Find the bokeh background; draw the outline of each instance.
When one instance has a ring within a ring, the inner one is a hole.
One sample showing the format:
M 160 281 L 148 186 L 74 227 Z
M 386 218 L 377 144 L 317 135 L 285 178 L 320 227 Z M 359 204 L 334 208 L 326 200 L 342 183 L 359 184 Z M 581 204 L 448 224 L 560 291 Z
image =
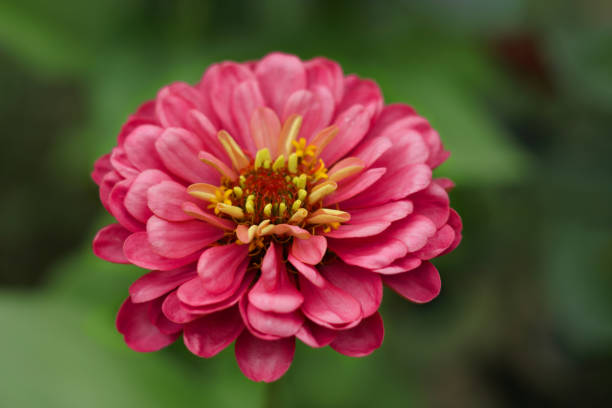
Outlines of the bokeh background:
M 8 407 L 222 407 L 262 406 L 266 399 L 277 406 L 308 407 L 539 407 L 612 406 L 612 2 L 605 0 L 566 0 L 279 1 L 57 0 L 1 0 L 0 9 L 1 232 L 0 237 L 0 407 Z M 464 220 L 464 242 L 455 252 L 436 261 L 443 279 L 443 293 L 432 303 L 417 307 L 386 291 L 382 308 L 387 333 L 383 347 L 367 358 L 351 359 L 327 349 L 314 350 L 299 344 L 291 370 L 277 383 L 269 387 L 246 380 L 238 370 L 231 347 L 210 361 L 190 355 L 180 343 L 154 354 L 138 354 L 128 349 L 114 327 L 114 316 L 131 283 L 142 271 L 101 261 L 91 253 L 90 241 L 98 228 L 109 222 L 89 176 L 94 160 L 112 147 L 121 124 L 140 102 L 152 98 L 160 87 L 172 81 L 196 82 L 210 63 L 226 59 L 254 60 L 273 50 L 295 53 L 305 59 L 321 55 L 340 61 L 345 71 L 377 80 L 388 102 L 408 102 L 433 123 L 452 155 L 436 174 L 453 178 L 457 185 L 450 198 Z

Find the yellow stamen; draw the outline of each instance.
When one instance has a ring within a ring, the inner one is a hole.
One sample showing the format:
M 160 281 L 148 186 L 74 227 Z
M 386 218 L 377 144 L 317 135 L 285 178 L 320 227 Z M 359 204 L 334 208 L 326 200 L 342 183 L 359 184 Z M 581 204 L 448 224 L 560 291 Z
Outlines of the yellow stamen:
M 296 114 L 293 114 L 285 121 L 281 130 L 279 137 L 279 148 L 280 152 L 288 156 L 292 149 L 292 142 L 296 139 L 300 129 L 302 122 L 302 117 Z
M 240 219 L 244 218 L 244 213 L 242 209 L 242 208 L 236 206 L 230 205 L 228 205 L 224 203 L 217 203 L 216 208 L 218 211 L 237 219 Z
M 336 181 L 336 182 L 351 176 L 357 174 L 363 170 L 365 166 L 362 160 L 356 157 L 350 157 L 342 160 L 336 163 L 328 172 L 329 180 Z
M 291 224 L 295 224 L 299 223 L 306 218 L 308 214 L 307 210 L 303 208 L 299 208 L 290 218 L 287 222 Z
M 250 161 L 244 153 L 240 147 L 230 135 L 227 131 L 221 130 L 218 134 L 218 138 L 235 168 L 238 170 L 245 168 L 249 165 Z
M 289 157 L 288 164 L 288 168 L 290 173 L 296 173 L 298 168 L 298 157 L 296 153 L 292 153 Z
M 301 189 L 305 188 L 307 181 L 307 175 L 304 173 L 303 173 L 299 176 L 298 180 L 297 187 Z
M 310 194 L 308 198 L 308 204 L 312 205 L 321 200 L 326 196 L 334 192 L 338 187 L 336 183 L 332 181 L 326 181 L 314 187 Z
M 281 154 L 281 155 L 277 157 L 272 166 L 272 168 L 274 171 L 278 171 L 280 169 L 284 168 L 285 164 L 285 160 L 284 155 Z
M 282 217 L 283 217 L 286 211 L 287 207 L 284 201 L 279 204 L 279 210 L 278 208 L 279 216 Z
M 242 197 L 243 193 L 243 191 L 241 187 L 237 186 L 236 185 L 233 189 L 234 194 L 239 200 Z
M 303 188 L 298 191 L 298 198 L 303 202 L 307 195 L 307 192 Z
M 299 200 L 294 201 L 294 203 L 292 205 L 292 211 L 296 211 L 301 207 L 302 203 L 302 201 L 298 199 Z
M 321 208 L 310 215 L 306 221 L 310 224 L 329 224 L 335 222 L 346 222 L 350 220 L 350 214 L 346 212 L 340 210 L 336 210 L 324 208 Z
M 268 148 L 264 148 L 257 151 L 254 164 L 255 169 L 259 168 L 263 165 L 266 160 L 270 161 L 270 153 Z
M 254 214 L 255 211 L 254 204 L 253 200 L 250 200 L 248 198 L 245 204 L 245 208 L 248 214 Z M 249 196 L 249 198 L 251 197 L 253 196 Z
M 187 189 L 188 194 L 194 197 L 211 202 L 216 202 L 217 193 L 218 187 L 205 183 L 197 183 L 189 186 Z
M 265 216 L 270 217 L 272 213 L 272 205 L 273 204 L 269 203 L 264 206 L 263 212 Z

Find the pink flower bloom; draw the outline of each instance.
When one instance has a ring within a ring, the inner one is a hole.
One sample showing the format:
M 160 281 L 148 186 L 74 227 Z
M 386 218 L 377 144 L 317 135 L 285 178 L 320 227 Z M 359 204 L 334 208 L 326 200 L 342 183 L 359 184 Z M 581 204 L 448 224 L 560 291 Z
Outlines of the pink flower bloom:
M 372 81 L 344 75 L 339 65 L 322 57 L 304 62 L 294 56 L 275 52 L 254 63 L 225 62 L 211 66 L 196 86 L 178 82 L 166 87 L 130 117 L 121 130 L 116 148 L 96 162 L 92 177 L 99 186 L 102 204 L 118 221 L 100 230 L 93 242 L 94 253 L 109 262 L 130 263 L 151 271 L 133 283 L 117 317 L 117 328 L 130 348 L 143 352 L 159 350 L 181 337 L 189 350 L 200 357 L 212 357 L 235 341 L 235 353 L 240 370 L 252 380 L 271 382 L 284 375 L 292 362 L 296 338 L 312 347 L 329 346 L 347 356 L 366 356 L 383 343 L 383 323 L 378 311 L 384 284 L 412 302 L 425 303 L 439 295 L 441 278 L 430 260 L 453 250 L 461 240 L 461 219 L 449 206 L 447 191 L 454 184 L 448 179 L 432 179 L 432 170 L 448 157 L 435 130 L 408 105 L 384 105 L 379 87 Z

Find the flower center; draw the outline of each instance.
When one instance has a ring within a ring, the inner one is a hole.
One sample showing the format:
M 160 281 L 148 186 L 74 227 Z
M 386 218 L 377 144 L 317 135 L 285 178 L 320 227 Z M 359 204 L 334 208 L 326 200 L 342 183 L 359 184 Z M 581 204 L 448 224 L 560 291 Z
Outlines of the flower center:
M 221 175 L 220 186 L 197 182 L 188 187 L 188 193 L 197 198 L 208 201 L 208 208 L 214 210 L 215 216 L 205 213 L 193 206 L 188 206 L 185 211 L 195 217 L 222 227 L 236 225 L 235 230 L 238 242 L 260 244 L 266 235 L 289 235 L 300 238 L 307 238 L 312 234 L 340 227 L 340 223 L 348 221 L 350 217 L 348 213 L 334 209 L 324 208 L 324 198 L 336 191 L 337 187 L 336 181 L 354 171 L 349 166 L 328 174 L 324 161 L 317 156 L 338 131 L 336 127 L 327 128 L 318 133 L 309 146 L 304 138 L 297 139 L 302 118 L 296 115 L 289 118 L 276 138 L 278 147 L 261 147 L 253 158 L 249 158 L 227 132 L 221 130 L 218 136 L 232 163 L 233 168 L 206 152 L 200 152 L 200 159 L 218 170 Z M 275 156 L 271 155 L 270 150 L 276 151 Z
M 273 224 L 286 223 L 292 219 L 298 223 L 302 221 L 297 219 L 304 213 L 301 208 L 311 212 L 316 208 L 322 208 L 321 200 L 324 196 L 322 192 L 335 190 L 330 183 L 324 184 L 327 177 L 327 171 L 321 158 L 317 161 L 314 157 L 314 146 L 305 147 L 306 140 L 301 138 L 299 142 L 294 142 L 297 152 L 292 153 L 286 162 L 283 155 L 279 155 L 273 163 L 270 158 L 269 150 L 265 148 L 258 151 L 255 160 L 250 163 L 248 167 L 244 168 L 236 182 L 226 178 L 222 182 L 218 196 L 223 197 L 223 204 L 239 208 L 242 214 L 234 209 L 213 204 L 217 213 L 223 212 L 231 216 L 235 213 L 240 222 L 247 222 L 251 225 L 259 224 L 265 220 L 269 220 Z M 228 214 L 225 210 L 233 211 Z

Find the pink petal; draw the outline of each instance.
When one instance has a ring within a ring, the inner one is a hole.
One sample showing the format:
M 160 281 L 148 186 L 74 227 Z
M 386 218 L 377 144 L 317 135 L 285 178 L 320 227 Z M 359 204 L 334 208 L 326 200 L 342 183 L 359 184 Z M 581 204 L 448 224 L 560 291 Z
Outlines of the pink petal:
M 205 149 L 216 157 L 228 164 L 231 163 L 217 136 L 218 130 L 211 121 L 211 119 L 203 113 L 197 110 L 192 110 L 187 115 L 188 129 L 199 137 L 203 144 Z
M 197 270 L 206 291 L 212 294 L 224 293 L 232 286 L 236 279 L 240 266 L 248 255 L 248 245 L 229 244 L 212 247 L 205 250 L 199 258 Z
M 256 151 L 255 144 L 251 135 L 250 125 L 253 114 L 257 108 L 265 106 L 264 100 L 257 81 L 253 79 L 240 83 L 234 90 L 231 108 L 233 116 L 235 121 L 235 125 L 238 131 L 236 138 L 239 144 L 245 147 L 245 150 L 254 155 Z
M 329 345 L 337 335 L 338 331 L 326 328 L 318 325 L 306 319 L 304 323 L 295 336 L 307 345 L 314 348 L 320 348 Z
M 92 170 L 91 176 L 95 183 L 99 186 L 101 185 L 103 178 L 110 172 L 114 170 L 110 161 L 110 153 L 102 156 L 95 162 L 93 172 Z
M 185 83 L 177 82 L 163 88 L 159 91 L 156 100 L 156 113 L 163 127 L 185 127 L 186 121 L 186 114 L 192 109 L 201 109 L 204 103 L 200 92 L 196 89 Z
M 333 96 L 335 103 L 339 103 L 342 99 L 344 91 L 344 77 L 342 69 L 339 64 L 326 58 L 318 57 L 304 63 L 306 69 L 308 88 L 313 89 L 322 86 L 328 89 Z
M 210 166 L 203 163 L 198 159 L 198 153 L 205 149 L 200 139 L 194 134 L 186 130 L 178 128 L 167 128 L 155 143 L 155 147 L 160 157 L 166 168 L 175 175 L 191 183 L 205 182 L 208 183 L 218 183 L 220 178 L 216 170 Z
M 299 312 L 281 313 L 263 311 L 255 307 L 251 302 L 246 307 L 246 316 L 247 326 L 252 334 L 265 340 L 272 339 L 266 336 L 273 336 L 275 339 L 283 337 L 289 337 L 294 336 L 303 324 L 304 318 Z M 260 333 L 264 335 L 264 337 L 260 336 Z
M 350 224 L 357 224 L 379 220 L 379 221 L 390 222 L 396 221 L 404 218 L 412 212 L 414 207 L 411 201 L 407 200 L 403 200 L 388 203 L 376 206 L 372 206 L 364 208 L 352 210 L 350 211 L 351 217 Z
M 253 327 L 249 319 L 247 309 L 250 304 L 246 295 L 240 299 L 239 304 L 239 308 L 242 318 L 244 324 L 248 331 L 253 335 L 260 339 L 265 340 L 271 340 L 269 341 L 277 340 L 281 338 L 281 336 L 273 334 L 264 333 L 257 330 Z
M 327 247 L 327 241 L 324 237 L 319 235 L 317 236 L 313 235 L 308 239 L 294 239 L 291 249 L 291 254 L 300 261 L 314 266 L 320 262 L 325 254 Z
M 411 196 L 411 199 L 415 206 L 415 213 L 421 214 L 427 217 L 434 222 L 437 228 L 442 227 L 447 222 L 449 215 L 449 199 L 446 190 L 441 186 L 435 183 L 431 183 L 427 188 Z
M 238 178 L 238 174 L 229 166 L 224 162 L 209 152 L 203 151 L 198 152 L 198 159 L 208 165 L 212 166 L 219 173 L 219 177 L 223 176 L 228 178 L 231 182 L 236 182 Z
M 384 176 L 380 181 L 367 190 L 351 199 L 343 202 L 343 208 L 354 208 L 363 207 L 366 202 L 368 206 L 373 206 L 386 203 L 390 201 L 399 200 L 427 187 L 430 183 L 432 174 L 430 168 L 423 164 L 410 164 L 403 167 L 397 168 L 392 172 L 388 169 Z
M 328 167 L 343 157 L 361 141 L 370 127 L 371 120 L 374 113 L 374 109 L 365 107 L 361 105 L 355 105 L 338 116 L 334 123 L 338 126 L 339 130 L 333 141 L 324 149 L 320 156 Z
M 404 244 L 409 252 L 414 252 L 424 247 L 428 240 L 435 235 L 436 231 L 435 224 L 427 217 L 417 214 L 412 214 L 412 215 L 394 223 L 385 233 L 387 235 L 398 240 Z
M 159 329 L 163 333 L 169 335 L 181 332 L 184 327 L 180 324 L 175 323 L 166 318 L 161 309 L 161 307 L 165 299 L 166 298 L 161 297 L 149 302 L 149 321 Z
M 424 124 L 416 128 L 421 131 L 421 135 L 428 146 L 430 150 L 429 157 L 427 163 L 430 167 L 435 168 L 442 164 L 450 155 L 449 151 L 444 150 L 438 132 L 431 128 L 428 124 Z
M 323 287 L 318 287 L 314 285 L 308 280 L 299 275 L 299 280 L 301 291 L 304 297 L 304 302 L 301 310 L 309 319 L 318 324 L 330 328 L 337 326 L 358 322 L 362 317 L 362 313 L 360 304 L 354 297 L 325 280 Z
M 382 133 L 388 129 L 388 127 L 394 125 L 400 121 L 406 122 L 410 121 L 414 124 L 422 123 L 426 122 L 425 119 L 420 117 L 412 107 L 404 104 L 391 104 L 384 106 L 380 114 L 373 125 L 371 132 L 368 134 L 368 138 L 378 138 Z
M 455 187 L 455 183 L 451 180 L 448 178 L 437 178 L 432 180 L 432 182 L 437 184 L 446 190 L 447 192 L 451 190 Z
M 239 133 L 235 127 L 232 112 L 232 105 L 234 97 L 234 91 L 242 82 L 255 79 L 254 75 L 249 68 L 242 64 L 231 62 L 225 62 L 211 67 L 205 74 L 202 81 L 201 86 L 209 89 L 209 95 L 214 111 L 221 121 L 219 128 L 227 130 L 230 134 L 235 135 Z
M 118 224 L 111 224 L 99 230 L 93 241 L 93 251 L 95 255 L 106 261 L 125 264 L 129 262 L 123 251 L 123 244 L 131 232 Z
M 304 263 L 300 261 L 294 257 L 289 253 L 288 260 L 302 276 L 310 281 L 314 285 L 321 288 L 326 284 L 325 280 L 315 267 Z
M 235 340 L 242 331 L 244 327 L 241 316 L 237 307 L 233 307 L 221 311 L 204 316 L 185 325 L 183 337 L 186 347 L 194 354 L 204 358 L 209 358 L 219 353 Z
M 144 230 L 144 224 L 132 216 L 127 210 L 124 204 L 127 194 L 133 182 L 133 178 L 129 180 L 124 180 L 117 183 L 112 189 L 108 198 L 108 205 L 112 214 L 122 226 L 131 231 L 136 232 Z
M 168 221 L 175 221 L 175 222 L 191 220 L 193 217 L 185 213 L 182 208 L 183 203 L 188 202 L 194 202 L 197 200 L 187 193 L 186 187 L 173 181 L 164 181 L 149 188 L 147 192 L 147 203 L 149 208 L 155 215 Z
M 368 269 L 373 269 L 382 268 L 390 264 L 396 259 L 400 258 L 406 255 L 407 251 L 406 246 L 398 240 L 390 236 L 385 235 L 386 231 L 374 240 L 370 238 L 329 239 L 328 243 L 330 250 L 336 253 L 345 263 L 362 267 Z
M 337 190 L 333 193 L 324 198 L 324 205 L 328 206 L 332 204 L 340 203 L 350 199 L 367 190 L 383 177 L 386 171 L 386 168 L 372 168 L 368 170 L 350 178 L 342 181 Z M 369 205 L 367 201 L 355 198 L 354 202 L 354 206 L 362 206 Z
M 322 274 L 329 282 L 352 296 L 360 303 L 363 316 L 366 317 L 375 313 L 378 309 L 382 300 L 383 292 L 382 280 L 379 275 L 368 270 L 360 268 L 356 266 L 348 265 L 340 261 L 336 260 L 320 268 Z
M 193 266 L 189 266 L 167 271 L 153 271 L 142 276 L 131 285 L 129 289 L 130 296 L 133 303 L 143 303 L 158 298 L 171 291 L 183 283 L 195 277 L 196 272 Z
M 367 79 L 362 79 L 354 75 L 348 75 L 344 81 L 344 93 L 342 101 L 338 104 L 337 112 L 342 112 L 349 109 L 359 103 L 365 107 L 371 106 L 376 114 L 380 112 L 383 106 L 383 98 L 379 87 L 374 81 Z
M 125 178 L 132 178 L 138 175 L 138 171 L 132 164 L 129 160 L 125 151 L 122 147 L 114 147 L 111 152 L 110 161 L 113 167 L 119 174 Z
M 272 382 L 280 378 L 289 368 L 293 359 L 295 348 L 295 339 L 292 337 L 273 341 L 269 341 L 258 339 L 247 331 L 243 331 L 236 341 L 235 348 L 236 359 L 241 370 L 248 378 L 254 381 Z
M 143 231 L 132 234 L 125 241 L 123 249 L 126 257 L 130 263 L 145 269 L 168 271 L 195 262 L 200 254 L 195 253 L 183 258 L 177 259 L 172 259 L 163 257 L 154 252 L 149 242 L 147 233 Z
M 205 222 L 216 228 L 223 229 L 230 231 L 234 231 L 236 228 L 236 224 L 232 221 L 228 219 L 218 217 L 209 212 L 203 210 L 196 204 L 190 201 L 186 201 L 182 204 L 181 208 L 184 212 L 192 217 Z
M 420 267 L 414 270 L 403 273 L 383 276 L 384 283 L 396 292 L 407 299 L 416 303 L 425 303 L 431 301 L 439 294 L 441 287 L 441 282 L 439 274 L 436 268 L 429 262 L 423 262 Z
M 117 137 L 117 143 L 120 147 L 123 145 L 127 136 L 137 127 L 146 124 L 159 124 L 155 114 L 155 100 L 144 102 L 133 115 L 131 115 L 123 125 Z
M 437 231 L 435 235 L 429 239 L 425 246 L 417 252 L 413 254 L 423 260 L 428 260 L 436 257 L 443 253 L 453 242 L 455 238 L 455 233 L 452 227 L 448 225 L 445 225 Z
M 163 305 L 164 314 L 172 321 L 178 323 L 187 323 L 205 315 L 217 312 L 231 307 L 238 303 L 248 289 L 255 275 L 253 271 L 247 273 L 237 289 L 232 292 L 229 297 L 217 296 L 217 299 L 224 298 L 216 302 L 212 302 L 212 296 L 207 299 L 210 303 L 195 307 L 183 302 L 179 299 L 179 292 L 187 286 L 192 286 L 189 289 L 195 297 L 193 290 L 201 289 L 201 282 L 199 278 L 189 281 L 184 284 L 176 291 L 167 296 L 166 300 Z M 200 285 L 199 287 L 193 285 L 194 282 Z M 245 270 L 247 264 L 245 261 Z
M 304 138 L 308 141 L 321 130 L 327 126 L 331 121 L 335 106 L 333 96 L 327 88 L 318 86 L 312 90 L 299 90 L 290 95 L 284 107 L 282 117 L 284 122 L 290 115 L 295 114 L 302 116 L 302 123 L 299 136 Z
M 149 312 L 150 302 L 135 304 L 128 297 L 122 305 L 117 315 L 116 324 L 118 331 L 123 334 L 126 344 L 135 351 L 142 352 L 149 352 L 156 351 L 167 346 L 175 341 L 179 337 L 180 332 L 172 334 L 165 334 L 149 320 Z
M 379 313 L 376 313 L 365 319 L 357 326 L 348 330 L 340 331 L 330 345 L 333 349 L 342 354 L 353 357 L 362 357 L 370 354 L 382 345 L 384 334 L 383 322 Z
M 155 148 L 155 141 L 161 136 L 163 129 L 157 126 L 148 124 L 139 126 L 132 131 L 127 137 L 125 141 L 124 148 L 129 161 L 139 170 L 154 169 L 164 169 L 163 164 Z
M 174 291 L 167 295 L 162 305 L 162 311 L 169 320 L 178 324 L 185 324 L 193 321 L 207 314 L 202 312 L 190 310 L 182 304 L 177 295 L 177 291 Z
M 279 135 L 281 128 L 281 123 L 276 113 L 272 110 L 266 107 L 259 107 L 254 111 L 250 120 L 250 133 L 257 150 L 264 148 L 268 148 L 272 157 L 276 157 L 278 149 Z
M 140 222 L 145 223 L 152 214 L 152 213 L 147 204 L 147 193 L 149 188 L 164 181 L 169 181 L 170 177 L 161 171 L 153 169 L 149 169 L 142 172 L 135 178 L 128 191 L 125 197 L 124 202 L 125 207 L 132 216 Z
M 103 205 L 108 212 L 112 214 L 109 201 L 111 191 L 117 183 L 124 179 L 114 170 L 107 173 L 103 178 L 100 185 L 99 194 L 100 199 Z
M 295 287 L 294 283 L 290 281 L 289 277 L 282 259 L 281 249 L 277 244 L 271 243 L 263 259 L 261 267 L 261 276 L 249 293 L 248 298 L 251 303 L 260 310 L 265 312 L 288 313 L 298 309 L 303 302 L 303 296 Z
M 382 156 L 393 147 L 392 141 L 385 137 L 380 137 L 372 139 L 368 137 L 368 139 L 361 142 L 349 155 L 352 157 L 356 157 L 362 160 L 362 161 L 367 169 L 378 160 Z
M 147 222 L 147 232 L 149 241 L 154 252 L 164 257 L 176 259 L 185 257 L 196 252 L 220 239 L 224 235 L 223 231 L 208 224 L 197 220 L 180 222 L 170 222 L 153 215 Z
M 306 74 L 304 66 L 300 59 L 292 55 L 277 53 L 270 53 L 257 64 L 255 71 L 264 98 L 271 107 L 280 115 L 287 100 L 292 93 L 298 90 L 306 88 Z
M 341 225 L 337 230 L 333 230 L 325 235 L 334 238 L 353 238 L 371 236 L 376 235 L 388 228 L 392 222 L 404 218 L 413 211 L 413 204 L 406 200 L 387 203 L 379 206 L 354 210 L 350 211 L 351 219 L 349 223 Z
M 382 274 L 395 274 L 404 272 L 409 271 L 415 269 L 421 265 L 422 260 L 413 254 L 410 254 L 396 260 L 392 263 L 385 267 L 373 270 L 374 272 Z
M 462 221 L 459 215 L 454 209 L 450 209 L 450 213 L 448 221 L 448 225 L 452 227 L 454 231 L 455 235 L 454 241 L 441 255 L 447 254 L 453 250 L 458 246 L 462 239 Z
M 233 280 L 224 292 L 210 292 L 201 277 L 199 276 L 181 285 L 177 291 L 177 295 L 181 302 L 189 308 L 201 310 L 210 306 L 222 304 L 230 298 L 232 304 L 239 300 L 238 294 L 242 293 L 248 288 L 250 281 L 245 284 L 245 280 L 252 279 L 252 274 L 247 274 L 247 268 L 249 261 L 247 257 L 235 270 L 233 276 Z
M 381 221 L 371 221 L 371 222 L 356 224 L 342 224 L 337 230 L 333 230 L 325 234 L 325 236 L 333 238 L 352 238 L 369 237 L 377 235 L 389 227 L 392 223 Z

